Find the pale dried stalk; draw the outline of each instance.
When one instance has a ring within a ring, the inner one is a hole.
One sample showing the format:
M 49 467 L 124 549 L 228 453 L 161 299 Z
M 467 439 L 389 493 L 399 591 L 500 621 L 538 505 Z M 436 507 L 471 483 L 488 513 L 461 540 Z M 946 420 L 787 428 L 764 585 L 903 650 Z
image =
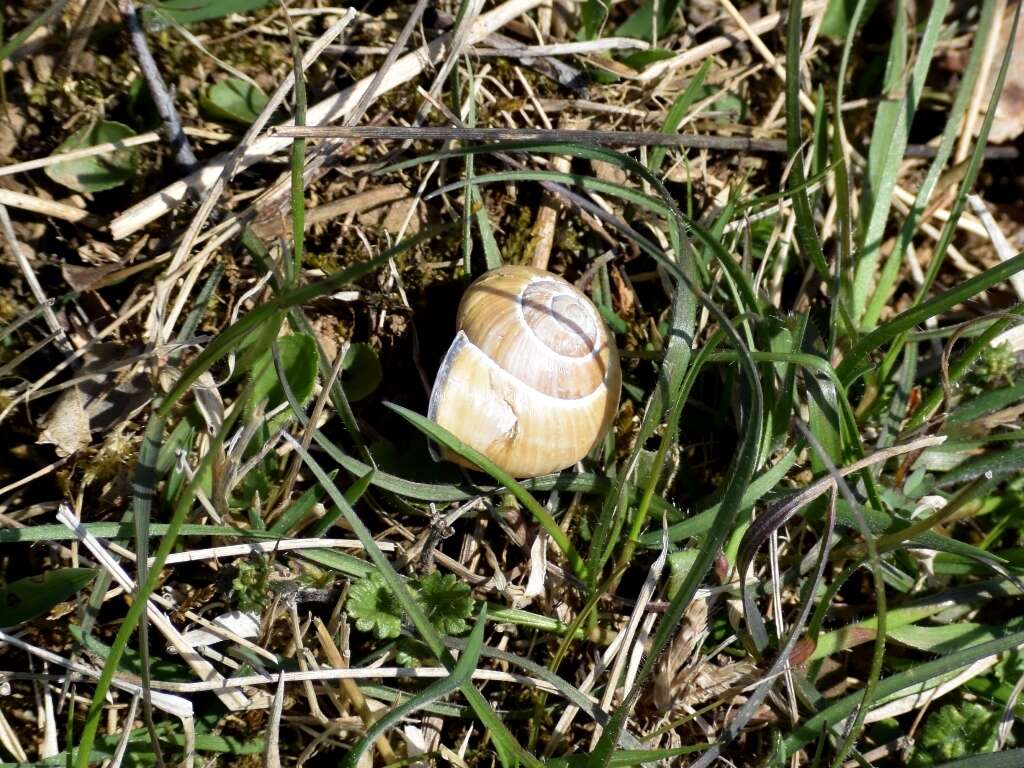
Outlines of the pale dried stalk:
M 608 677 L 608 684 L 601 700 L 601 709 L 610 710 L 615 694 L 619 687 L 619 680 L 629 655 L 633 648 L 633 642 L 641 620 L 652 597 L 663 569 L 667 561 L 668 547 L 668 538 L 663 534 L 661 550 L 658 557 L 651 565 L 647 576 L 639 592 L 627 625 L 621 632 L 623 639 L 621 649 L 616 655 L 614 665 Z M 600 726 L 596 726 L 593 745 L 599 737 Z
M 510 46 L 483 48 L 471 47 L 468 52 L 477 57 L 499 57 L 529 59 L 542 56 L 581 55 L 606 52 L 613 50 L 647 50 L 651 47 L 647 42 L 637 39 L 612 37 L 588 41 L 543 45 L 523 46 Z
M 344 679 L 339 681 L 344 694 L 349 700 L 362 721 L 368 728 L 377 719 L 355 681 L 350 679 Z M 348 663 L 337 647 L 329 631 L 319 617 L 314 617 L 314 625 L 317 636 L 329 664 L 336 669 L 348 668 Z M 382 734 L 374 742 L 384 763 L 389 764 L 394 762 L 397 758 L 386 735 Z
M 300 539 L 273 540 L 187 551 L 171 554 L 166 559 L 165 564 L 193 563 L 213 559 L 309 549 L 363 549 L 362 544 L 356 539 Z M 395 545 L 391 542 L 379 542 L 378 547 L 383 551 L 394 551 Z M 154 562 L 151 557 L 149 563 Z
M 60 163 L 103 154 L 159 141 L 162 137 L 157 131 L 152 131 L 118 140 L 22 162 L 0 167 L 0 176 L 6 176 L 47 167 Z M 231 137 L 231 134 L 187 127 L 182 130 L 187 135 L 214 141 L 223 141 Z
M 642 653 L 642 641 L 635 644 L 641 620 L 657 618 L 653 616 L 645 617 L 647 606 L 653 596 L 656 587 L 667 560 L 668 550 L 668 539 L 663 529 L 662 544 L 659 555 L 649 568 L 648 574 L 640 590 L 627 624 L 620 632 L 616 640 L 621 639 L 614 654 L 614 663 L 608 677 L 608 683 L 600 703 L 601 710 L 610 711 L 616 693 L 619 689 L 623 671 L 639 646 Z M 604 729 L 597 723 L 592 736 L 590 748 L 594 749 Z M 628 674 L 622 690 L 629 692 L 631 684 Z M 611 662 L 611 657 L 605 657 L 605 665 Z M 649 622 L 645 626 L 648 632 L 650 628 Z
M 741 136 L 724 136 L 634 131 L 576 130 L 525 128 L 496 128 L 413 126 L 283 126 L 269 128 L 268 135 L 275 137 L 318 139 L 369 139 L 389 141 L 476 141 L 485 143 L 503 141 L 538 141 L 638 147 L 654 146 L 778 153 L 785 153 L 785 141 L 780 139 L 760 139 Z
M 0 709 L 0 742 L 15 758 L 20 763 L 28 763 L 28 757 L 21 744 L 16 732 L 12 727 L 1 709 Z
M 168 617 L 153 602 L 147 601 L 147 616 L 152 623 L 164 636 L 182 658 L 202 680 L 217 684 L 223 683 L 224 679 L 216 669 L 185 642 Z M 76 519 L 72 515 L 68 507 L 61 505 L 56 519 L 70 529 L 118 584 L 128 593 L 133 593 L 136 588 L 134 581 L 110 555 L 96 537 L 92 534 Z M 233 711 L 244 709 L 250 705 L 250 699 L 240 691 L 229 691 L 217 694 L 223 704 Z
M 71 351 L 71 347 L 64 330 L 52 309 L 52 304 L 43 289 L 30 263 L 24 253 L 19 243 L 6 207 L 0 203 L 0 227 L 6 240 L 8 248 L 19 267 L 31 291 L 39 306 L 43 308 L 43 316 L 50 330 L 54 334 L 59 348 L 65 352 Z
M 989 80 L 999 45 L 998 42 L 1002 26 L 999 22 L 1005 20 L 1006 0 L 997 0 L 993 18 L 997 21 L 991 25 L 984 49 L 977 79 L 967 111 L 964 116 L 958 143 L 954 157 L 954 165 L 964 162 L 970 153 L 983 103 L 990 99 Z
M 73 223 L 79 223 L 90 225 L 98 222 L 88 211 L 68 205 L 44 199 L 12 190 L 0 188 L 0 205 L 8 206 L 59 219 Z
M 201 194 L 207 192 L 221 177 L 228 160 L 223 156 L 192 175 L 169 186 L 129 209 L 111 223 L 111 233 L 116 240 L 126 237 L 152 221 L 168 213 L 184 200 L 190 190 Z M 443 60 L 449 35 L 445 34 L 398 59 L 379 85 L 377 95 L 386 93 L 418 76 L 426 67 Z M 341 120 L 353 109 L 374 79 L 371 75 L 311 107 L 307 113 L 307 124 L 314 125 Z M 493 10 L 480 16 L 468 31 L 468 44 L 479 42 L 515 18 L 539 5 L 543 0 L 509 0 Z M 277 137 L 264 137 L 245 147 L 239 162 L 239 168 L 244 168 L 290 146 L 291 140 Z
M 64 457 L 57 460 L 46 466 L 7 485 L 0 488 L 0 497 L 17 488 L 27 484 L 48 474 L 66 463 L 69 457 Z
M 310 670 L 283 673 L 285 682 L 391 679 L 436 679 L 450 676 L 450 671 L 444 667 L 385 667 Z M 153 680 L 154 696 L 157 691 L 170 691 L 178 693 L 223 692 L 239 688 L 279 683 L 278 674 L 266 673 L 217 680 L 180 683 Z M 479 668 L 472 673 L 473 680 L 522 684 L 552 694 L 561 695 L 560 691 L 549 683 L 541 679 L 519 674 Z M 0 633 L 0 641 L 4 635 Z
M 984 673 L 998 662 L 1000 655 L 993 655 L 974 662 L 962 672 L 935 687 L 933 681 L 927 681 L 911 687 L 912 692 L 883 704 L 873 709 L 865 716 L 864 723 L 868 724 L 891 718 L 898 717 L 914 710 L 961 687 L 970 680 Z M 847 720 L 837 726 L 837 728 L 845 728 Z
M 963 231 L 983 238 L 988 236 L 986 229 L 974 216 L 965 213 L 959 217 L 956 223 L 957 228 Z M 894 194 L 896 198 L 908 208 L 914 205 L 916 201 L 916 197 L 908 191 L 896 186 Z M 934 218 L 943 223 L 949 222 L 950 214 L 949 208 L 939 207 L 926 212 L 927 218 Z
M 137 695 L 132 697 L 127 714 L 124 721 L 125 725 L 110 763 L 109 768 L 120 768 L 124 757 L 126 753 L 128 744 L 134 728 L 134 724 L 140 698 L 141 697 Z
M 690 49 L 674 57 L 652 65 L 645 70 L 636 79 L 642 82 L 649 82 L 661 79 L 671 71 L 701 62 L 709 57 L 733 47 L 737 42 L 747 39 L 748 31 L 740 30 L 726 35 L 722 35 Z M 748 25 L 749 32 L 759 35 L 775 29 L 786 16 L 782 13 L 771 13 Z M 804 4 L 802 11 L 803 17 L 813 16 L 824 10 L 827 4 L 824 0 L 818 0 Z
M 279 745 L 280 724 L 283 711 L 285 686 L 284 671 L 279 673 L 277 688 L 271 709 L 267 731 L 267 737 L 263 764 L 265 768 L 281 768 Z
M 981 197 L 975 194 L 971 194 L 966 198 L 972 210 L 979 219 L 989 238 L 997 255 L 1001 261 L 1007 261 L 1016 255 L 1015 250 L 1005 236 Z M 1024 275 L 1016 273 L 1010 277 L 1011 284 L 1020 300 L 1024 301 Z

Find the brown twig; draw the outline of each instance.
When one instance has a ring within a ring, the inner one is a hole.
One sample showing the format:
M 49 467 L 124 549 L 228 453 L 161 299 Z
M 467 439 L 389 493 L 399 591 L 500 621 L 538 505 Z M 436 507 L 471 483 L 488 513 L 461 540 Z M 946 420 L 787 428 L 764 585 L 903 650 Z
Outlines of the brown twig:
M 268 136 L 284 138 L 374 140 L 387 141 L 478 141 L 484 143 L 498 141 L 530 141 L 563 142 L 611 146 L 643 147 L 656 146 L 699 149 L 774 153 L 787 152 L 785 139 L 762 139 L 740 136 L 720 136 L 701 134 L 672 134 L 650 131 L 620 131 L 541 129 L 532 128 L 516 129 L 499 128 L 375 126 L 279 126 L 268 129 Z M 1007 159 L 1019 157 L 1017 147 L 989 147 L 985 154 L 986 159 Z M 936 148 L 929 145 L 913 144 L 907 147 L 905 156 L 909 158 L 928 158 L 935 156 Z

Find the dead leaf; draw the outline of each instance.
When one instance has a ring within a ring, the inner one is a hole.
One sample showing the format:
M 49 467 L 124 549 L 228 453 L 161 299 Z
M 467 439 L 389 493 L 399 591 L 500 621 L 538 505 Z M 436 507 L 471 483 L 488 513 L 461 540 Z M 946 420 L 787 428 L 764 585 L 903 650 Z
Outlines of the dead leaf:
M 1018 27 L 1004 86 L 990 131 L 989 141 L 998 144 L 1014 140 L 1024 132 L 1024 49 L 1024 25 Z M 997 50 L 997 63 L 1006 48 L 1012 28 L 1012 16 L 1015 11 L 1015 4 L 1009 4 L 1001 28 Z M 994 79 L 996 70 L 989 76 Z
M 397 236 L 409 214 L 410 209 L 418 202 L 412 198 L 407 198 L 396 202 L 389 206 L 382 224 L 383 228 L 393 236 Z M 407 236 L 416 234 L 419 230 L 420 225 L 419 216 L 414 212 L 410 218 L 405 234 Z
M 0 157 L 4 162 L 13 161 L 14 156 L 23 139 L 27 121 L 22 111 L 15 104 L 9 103 L 7 109 L 7 119 L 0 120 Z
M 99 432 L 107 432 L 145 406 L 153 396 L 153 389 L 149 376 L 144 373 L 132 373 L 131 365 L 127 360 L 143 353 L 144 349 L 141 345 L 129 345 L 108 342 L 93 344 L 83 358 L 82 374 L 96 373 L 80 383 L 84 407 L 92 429 Z
M 628 179 L 626 172 L 617 166 L 602 160 L 592 160 L 591 165 L 597 177 L 603 180 L 621 185 L 625 185 Z
M 91 438 L 88 416 L 83 405 L 81 393 L 77 387 L 72 387 L 64 392 L 42 420 L 40 436 L 36 444 L 54 444 L 57 456 L 66 457 L 89 445 Z
M 61 269 L 65 282 L 74 290 L 80 292 L 90 291 L 105 286 L 107 277 L 121 269 L 121 264 L 110 264 L 99 266 L 83 266 L 67 264 L 63 264 Z
M 620 271 L 616 268 L 612 267 L 609 272 L 616 301 L 616 305 L 621 316 L 628 319 L 633 317 L 635 305 L 635 295 L 631 285 L 627 284 Z

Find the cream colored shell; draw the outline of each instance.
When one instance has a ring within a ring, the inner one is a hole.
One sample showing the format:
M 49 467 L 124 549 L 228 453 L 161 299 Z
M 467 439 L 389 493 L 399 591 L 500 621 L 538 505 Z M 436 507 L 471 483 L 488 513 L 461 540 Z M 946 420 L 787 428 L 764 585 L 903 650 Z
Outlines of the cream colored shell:
M 483 275 L 468 288 L 458 308 L 456 337 L 441 366 L 430 399 L 429 417 L 517 478 L 557 472 L 578 462 L 602 439 L 617 411 L 621 387 L 619 359 L 614 340 L 591 301 L 570 283 L 544 270 L 522 266 L 502 266 Z M 446 452 L 446 458 L 465 463 Z

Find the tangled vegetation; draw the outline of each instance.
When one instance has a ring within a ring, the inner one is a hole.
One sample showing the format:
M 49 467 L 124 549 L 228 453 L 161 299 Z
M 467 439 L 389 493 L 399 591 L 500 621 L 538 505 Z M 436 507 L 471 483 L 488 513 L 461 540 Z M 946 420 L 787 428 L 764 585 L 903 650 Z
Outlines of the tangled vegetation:
M 28 0 L 0 14 L 0 425 L 0 756 L 8 765 L 520 766 L 1022 766 L 1024 495 L 1021 158 L 1024 53 L 1015 52 L 1020 4 L 999 0 L 758 0 L 735 6 L 731 0 L 505 0 L 354 5 L 253 0 Z M 520 480 L 426 417 L 432 383 L 454 335 L 457 302 L 472 280 L 501 264 L 532 264 L 565 277 L 591 297 L 621 352 L 622 396 L 610 430 L 576 467 Z M 479 472 L 433 457 L 431 447 L 462 458 Z

